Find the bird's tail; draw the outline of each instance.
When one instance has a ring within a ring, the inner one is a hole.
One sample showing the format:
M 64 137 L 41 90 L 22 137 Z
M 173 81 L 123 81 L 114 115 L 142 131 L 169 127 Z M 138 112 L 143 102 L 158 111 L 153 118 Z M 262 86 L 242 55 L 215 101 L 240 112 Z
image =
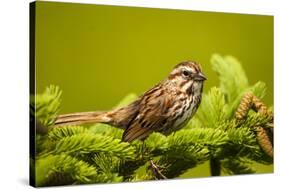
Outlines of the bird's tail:
M 94 111 L 96 112 L 87 112 L 75 113 L 59 115 L 56 120 L 55 122 L 55 126 L 72 125 L 77 125 L 89 123 L 109 123 L 113 120 L 108 116 L 108 112 L 98 111 Z

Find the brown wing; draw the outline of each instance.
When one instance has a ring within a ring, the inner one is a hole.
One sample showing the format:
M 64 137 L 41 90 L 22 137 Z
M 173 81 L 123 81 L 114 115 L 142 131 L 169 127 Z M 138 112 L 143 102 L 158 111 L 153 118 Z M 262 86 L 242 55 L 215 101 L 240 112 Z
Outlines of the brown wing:
M 163 95 L 165 91 L 162 90 L 164 89 L 159 86 L 157 86 L 152 89 L 143 95 L 139 105 L 139 112 L 138 114 L 125 131 L 123 135 L 123 141 L 127 141 L 128 142 L 132 141 L 136 139 L 142 139 L 146 138 L 149 134 L 161 127 L 162 123 L 167 119 L 167 108 L 169 108 L 172 101 L 168 94 Z

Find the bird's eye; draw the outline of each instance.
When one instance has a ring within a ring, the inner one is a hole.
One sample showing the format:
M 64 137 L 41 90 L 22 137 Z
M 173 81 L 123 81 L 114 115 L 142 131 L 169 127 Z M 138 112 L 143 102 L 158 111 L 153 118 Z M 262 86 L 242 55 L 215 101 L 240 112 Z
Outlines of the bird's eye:
M 185 70 L 183 72 L 184 77 L 185 76 L 189 76 L 190 74 L 190 72 Z

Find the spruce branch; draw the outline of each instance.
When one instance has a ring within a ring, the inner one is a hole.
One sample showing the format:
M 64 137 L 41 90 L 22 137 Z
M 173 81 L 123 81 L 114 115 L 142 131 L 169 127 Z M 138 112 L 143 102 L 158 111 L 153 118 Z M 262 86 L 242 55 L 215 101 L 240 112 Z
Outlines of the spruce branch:
M 211 61 L 214 70 L 218 73 L 220 81 L 220 88 L 225 97 L 226 106 L 225 119 L 220 123 L 216 123 L 220 128 L 224 128 L 227 133 L 228 133 L 229 141 L 216 156 L 221 156 L 221 158 L 234 157 L 238 158 L 239 156 L 251 158 L 257 160 L 257 157 L 261 157 L 256 141 L 263 141 L 259 138 L 266 140 L 265 132 L 256 131 L 257 125 L 263 125 L 262 129 L 264 129 L 265 125 L 269 125 L 270 121 L 271 113 L 266 112 L 264 104 L 259 99 L 264 97 L 266 89 L 264 82 L 257 82 L 254 86 L 249 86 L 247 77 L 239 61 L 230 56 L 221 56 L 216 54 L 212 56 Z M 258 110 L 264 109 L 257 114 L 248 113 L 251 109 L 255 110 L 260 109 Z M 263 142 L 267 147 L 270 146 L 268 142 Z M 270 156 L 270 148 L 264 151 L 268 151 Z M 234 119 L 239 121 L 232 122 L 233 117 Z
M 203 100 L 198 111 L 196 115 L 196 118 L 200 121 L 203 126 L 216 128 L 219 122 L 220 122 L 226 118 L 226 114 L 227 105 L 225 100 L 225 96 L 219 88 L 214 87 L 212 88 L 211 88 L 207 95 L 203 95 Z
M 53 141 L 57 141 L 66 137 L 70 137 L 71 136 L 88 132 L 88 131 L 85 127 L 79 126 L 74 127 L 72 126 L 68 126 L 64 127 L 56 127 L 51 129 L 48 133 L 48 138 Z
M 112 138 L 112 137 L 103 136 L 98 134 L 80 133 L 81 134 L 72 135 L 74 136 L 65 137 L 57 142 L 56 146 L 52 153 L 56 154 L 63 153 L 67 153 L 71 154 L 78 153 L 82 154 L 87 153 L 92 153 L 92 152 L 96 153 L 100 152 L 105 153 L 109 155 L 116 156 L 125 159 L 133 159 L 134 157 L 134 152 L 135 152 L 134 148 L 129 145 L 129 143 L 123 142 L 120 141 L 122 140 Z
M 166 137 L 164 136 L 159 137 L 159 133 L 157 137 L 161 139 L 159 143 L 162 146 L 158 148 L 159 151 L 164 150 L 158 154 L 161 154 L 160 159 L 154 161 L 154 166 L 151 166 L 154 174 L 153 175 L 158 179 L 162 179 L 166 177 L 171 178 L 177 177 L 189 169 L 194 167 L 199 164 L 202 163 L 208 159 L 210 154 L 210 149 L 218 147 L 226 143 L 227 141 L 227 135 L 223 131 L 216 129 L 209 128 L 205 129 L 201 128 L 195 129 L 184 129 Z M 152 139 L 154 134 L 152 134 Z
M 250 167 L 249 164 L 250 164 L 249 161 L 246 161 L 240 158 L 228 158 L 230 159 L 225 159 L 221 161 L 222 164 L 224 168 L 223 171 L 231 175 L 244 174 L 250 174 L 255 173 L 255 170 Z
M 226 117 L 231 120 L 236 110 L 236 109 L 245 93 L 251 92 L 259 98 L 264 98 L 266 90 L 266 86 L 264 82 L 259 81 L 255 84 L 253 86 L 249 86 L 248 79 L 244 70 L 240 62 L 235 58 L 231 56 L 222 56 L 218 54 L 214 54 L 211 58 L 211 63 L 214 71 L 218 74 L 220 81 L 220 88 L 222 92 L 225 96 L 225 101 L 227 102 L 228 106 L 226 113 Z
M 236 98 L 236 97 L 240 95 L 241 91 L 243 91 L 249 86 L 248 81 L 248 79 L 245 72 L 240 63 L 237 59 L 232 56 L 221 56 L 218 54 L 214 54 L 211 58 L 211 63 L 213 67 L 213 70 L 218 73 L 220 81 L 220 88 L 222 91 L 226 96 L 226 100 L 229 104 L 229 102 L 234 102 Z
M 163 155 L 159 160 L 155 160 L 155 163 L 158 168 L 159 166 L 159 172 L 167 178 L 174 178 L 178 177 L 184 173 L 192 168 L 193 168 L 202 163 L 206 160 L 203 158 L 196 159 L 196 157 L 200 157 L 202 152 L 198 151 L 200 152 L 194 152 L 192 156 L 191 154 L 188 159 L 186 155 L 184 158 L 171 156 L 171 154 Z M 206 149 L 202 150 L 205 151 L 202 153 L 207 153 L 207 151 Z M 162 176 L 158 176 L 159 179 L 159 177 L 163 179 L 165 178 Z
M 91 133 L 100 134 L 100 135 L 112 137 L 116 139 L 121 139 L 122 137 L 122 133 L 123 135 L 124 130 L 110 126 L 111 125 L 100 123 L 97 123 L 90 125 L 89 130 Z
M 253 161 L 265 164 L 272 164 L 273 148 L 273 114 L 260 99 L 265 96 L 266 87 L 263 82 L 258 82 L 251 86 L 239 61 L 230 56 L 221 56 L 217 54 L 212 57 L 211 62 L 214 70 L 219 74 L 220 86 L 211 88 L 209 92 L 203 95 L 202 102 L 196 115 L 184 128 L 167 136 L 157 133 L 152 133 L 145 141 L 135 141 L 128 143 L 121 141 L 123 130 L 99 123 L 85 127 L 78 125 L 74 126 L 52 127 L 54 121 L 60 108 L 61 92 L 58 87 L 50 86 L 41 94 L 36 95 L 36 100 L 32 101 L 31 110 L 43 128 L 47 128 L 44 135 L 36 135 L 37 151 L 35 162 L 38 186 L 87 183 L 100 183 L 134 181 L 161 179 L 178 177 L 189 170 L 206 161 L 210 161 L 212 175 L 220 175 L 221 171 L 230 174 L 245 174 L 254 172 L 250 165 Z M 115 107 L 121 107 L 128 104 L 138 97 L 134 94 L 129 94 Z
M 219 129 L 207 128 L 200 128 L 196 129 L 191 129 L 181 130 L 177 132 L 176 132 L 172 135 L 167 136 L 168 142 L 168 148 L 184 148 L 184 146 L 187 146 L 191 144 L 196 144 L 206 146 L 218 146 L 222 145 L 226 143 L 228 139 L 227 133 Z M 188 136 L 190 137 L 185 137 Z
M 236 128 L 232 128 L 227 131 L 228 133 L 229 140 L 232 144 L 237 145 L 241 147 L 245 146 L 248 147 L 253 146 L 255 144 L 256 138 L 254 134 L 250 128 L 246 127 L 240 127 Z
M 34 101 L 31 101 L 31 110 L 34 110 L 30 113 L 34 115 L 35 115 L 36 119 L 39 121 L 36 121 L 40 123 L 44 126 L 49 126 L 53 124 L 57 116 L 60 109 L 62 92 L 59 88 L 58 86 L 50 85 L 50 86 L 46 88 L 43 94 L 37 94 L 34 99 Z
M 93 163 L 97 169 L 98 173 L 98 177 L 97 178 L 98 182 L 102 182 L 106 183 L 111 182 L 109 183 L 119 182 L 123 181 L 123 177 L 119 175 L 119 171 L 120 165 L 122 160 L 116 157 L 112 156 L 108 156 L 107 154 L 103 153 L 97 153 L 92 156 L 91 159 Z
M 247 92 L 249 92 L 253 94 L 258 98 L 260 99 L 264 98 L 264 97 L 266 94 L 266 84 L 263 82 L 259 81 L 256 83 L 247 90 Z
M 96 168 L 80 160 L 70 156 L 63 154 L 59 155 L 50 155 L 41 159 L 36 160 L 36 182 L 38 186 L 53 185 L 53 179 L 60 179 L 60 181 L 56 180 L 54 182 L 58 183 L 62 184 L 61 183 L 65 184 L 65 180 L 63 179 L 67 179 L 68 183 L 66 184 L 72 184 L 76 182 L 81 183 L 90 183 L 94 181 L 96 176 L 97 176 Z M 58 178 L 53 176 L 59 176 L 57 175 L 61 176 Z

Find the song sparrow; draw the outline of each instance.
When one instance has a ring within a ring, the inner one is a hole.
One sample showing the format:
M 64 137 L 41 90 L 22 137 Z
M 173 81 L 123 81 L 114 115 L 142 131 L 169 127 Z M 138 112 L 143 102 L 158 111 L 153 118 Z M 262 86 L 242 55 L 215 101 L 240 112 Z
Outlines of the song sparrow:
M 166 135 L 181 128 L 183 126 L 191 119 L 200 104 L 203 87 L 203 81 L 207 79 L 203 74 L 199 65 L 193 61 L 185 61 L 175 66 L 174 68 L 168 77 L 142 95 L 132 103 L 124 107 L 108 111 L 100 111 L 76 113 L 60 115 L 55 122 L 56 126 L 65 125 L 77 125 L 87 123 L 106 123 L 125 130 L 123 134 L 123 141 L 129 142 L 138 139 L 145 139 L 152 131 L 160 132 Z

